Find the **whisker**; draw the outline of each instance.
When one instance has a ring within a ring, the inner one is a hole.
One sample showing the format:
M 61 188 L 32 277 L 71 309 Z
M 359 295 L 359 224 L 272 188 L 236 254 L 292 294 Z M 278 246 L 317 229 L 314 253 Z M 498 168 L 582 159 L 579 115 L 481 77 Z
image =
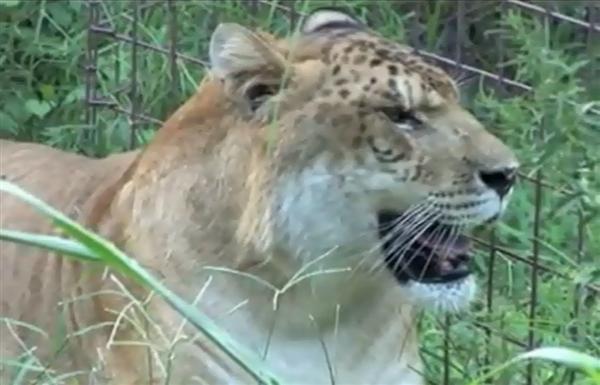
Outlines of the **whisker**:
M 435 243 L 436 242 L 438 242 L 438 238 L 441 238 L 443 235 L 443 231 L 439 228 L 435 228 L 427 239 L 427 241 L 435 237 L 436 239 Z M 421 250 L 423 249 L 424 245 L 423 243 L 418 250 L 414 252 L 411 257 L 406 263 L 407 265 L 411 263 L 418 255 Z M 402 253 L 398 259 L 399 260 L 404 259 L 404 255 L 410 248 L 410 247 L 414 241 L 413 239 L 413 242 L 403 248 Z
M 422 213 L 425 216 L 417 216 L 416 218 L 412 218 L 412 223 L 399 223 L 397 226 L 398 231 L 392 231 L 386 239 L 383 239 L 379 246 L 381 246 L 389 240 L 393 239 L 394 243 L 391 248 L 386 252 L 392 255 L 402 248 L 405 242 L 413 240 L 419 237 L 435 219 L 438 215 L 434 212 L 429 211 Z M 385 258 L 380 258 L 371 270 L 373 271 L 381 266 L 385 266 Z M 400 262 L 398 258 L 396 264 Z M 397 236 L 399 232 L 401 236 Z M 396 266 L 393 268 L 397 268 L 397 264 Z
M 440 216 L 440 214 L 436 212 L 431 212 L 427 217 L 421 218 L 413 223 L 405 229 L 402 230 L 401 238 L 396 238 L 396 242 L 394 244 L 394 249 L 390 250 L 393 253 L 397 252 L 400 248 L 404 246 L 403 242 L 410 237 L 412 241 L 417 238 L 412 236 L 418 231 L 417 237 L 421 236 L 433 222 L 435 222 Z
M 434 213 L 428 210 L 429 208 L 422 210 L 415 215 L 408 217 L 404 218 L 400 218 L 394 225 L 394 229 L 389 232 L 382 240 L 384 243 L 397 237 L 398 233 L 405 234 L 409 234 L 415 227 L 420 226 L 425 222 L 429 220 Z
M 427 212 L 432 208 L 432 203 L 428 201 L 424 201 L 412 206 L 396 219 L 390 223 L 384 225 L 386 226 L 378 230 L 391 230 L 383 237 L 371 248 L 364 252 L 364 256 L 357 265 L 357 268 L 361 266 L 364 262 L 373 257 L 373 253 L 379 254 L 381 249 L 384 244 L 395 237 L 397 233 L 391 228 L 399 228 L 403 226 L 408 222 L 413 221 L 423 215 L 427 215 Z M 374 265 L 368 270 L 373 271 L 376 267 L 378 263 L 383 263 L 380 257 L 374 260 Z
M 386 225 L 381 229 L 388 230 L 392 228 L 397 227 L 404 224 L 407 220 L 411 220 L 415 217 L 427 212 L 429 210 L 434 206 L 432 202 L 427 200 L 415 205 L 411 207 L 407 210 L 401 215 L 393 221 Z
M 449 232 L 447 234 L 443 231 L 440 232 L 440 236 L 434 241 L 434 245 L 439 243 L 445 245 L 441 247 L 441 251 L 440 254 L 443 255 L 450 244 L 454 242 L 458 235 L 458 231 L 455 227 L 451 227 Z M 419 277 L 421 279 L 427 270 L 430 263 L 433 259 L 435 253 L 435 249 L 433 247 L 426 259 L 425 264 Z M 445 235 L 447 237 L 444 239 Z
M 404 256 L 405 251 L 409 249 L 412 244 L 426 231 L 430 224 L 439 218 L 440 214 L 436 212 L 430 212 L 425 218 L 421 218 L 418 222 L 416 221 L 407 229 L 403 229 L 402 233 L 398 239 L 396 239 L 392 249 L 387 251 L 391 255 L 401 252 L 401 256 L 397 257 L 393 268 L 397 269 Z
M 418 227 L 415 232 L 408 233 L 406 237 L 400 239 L 398 243 L 395 245 L 395 249 L 393 249 L 392 253 L 400 255 L 396 259 L 394 269 L 397 269 L 400 263 L 403 262 L 405 254 L 416 241 L 416 240 L 424 235 L 429 227 L 430 224 L 434 222 L 436 217 L 434 217 L 429 221 L 427 223 L 423 223 L 420 229 Z M 414 259 L 416 253 L 412 255 Z

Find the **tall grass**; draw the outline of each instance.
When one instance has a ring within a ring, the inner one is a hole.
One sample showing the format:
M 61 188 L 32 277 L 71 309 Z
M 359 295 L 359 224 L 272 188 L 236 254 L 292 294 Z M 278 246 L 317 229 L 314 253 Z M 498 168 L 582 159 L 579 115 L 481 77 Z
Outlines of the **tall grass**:
M 236 343 L 228 334 L 191 304 L 187 303 L 144 269 L 133 259 L 127 256 L 110 242 L 87 230 L 60 212 L 16 185 L 12 183 L 0 180 L 0 192 L 5 192 L 13 195 L 27 203 L 52 222 L 55 226 L 73 240 L 67 240 L 57 237 L 0 229 L 0 239 L 43 248 L 86 262 L 100 262 L 117 272 L 155 292 L 197 329 L 205 335 L 221 349 L 228 354 L 230 358 L 261 384 L 275 385 L 281 383 L 258 358 Z

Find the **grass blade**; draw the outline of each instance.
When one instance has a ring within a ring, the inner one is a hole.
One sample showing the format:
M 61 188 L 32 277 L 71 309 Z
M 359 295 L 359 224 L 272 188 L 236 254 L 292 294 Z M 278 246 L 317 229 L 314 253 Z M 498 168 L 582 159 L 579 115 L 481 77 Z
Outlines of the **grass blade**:
M 281 383 L 264 365 L 257 357 L 237 344 L 237 342 L 210 319 L 174 293 L 144 269 L 134 260 L 127 256 L 114 245 L 96 234 L 87 230 L 60 212 L 18 186 L 7 181 L 0 180 L 0 191 L 8 193 L 26 202 L 51 220 L 53 224 L 77 241 L 93 255 L 119 272 L 153 290 L 221 349 L 234 361 L 261 384 L 277 384 Z M 19 240 L 31 242 L 41 239 L 33 237 L 20 237 Z M 34 245 L 49 249 L 48 244 L 43 242 L 38 242 Z M 8 234 L 14 238 L 17 234 L 13 231 Z M 7 232 L 3 230 L 3 235 L 7 236 Z M 64 244 L 54 243 L 60 246 L 65 246 Z
M 600 372 L 600 359 L 571 349 L 560 347 L 541 347 L 521 354 L 495 367 L 484 375 L 470 382 L 469 385 L 479 385 L 490 379 L 508 367 L 522 361 L 533 359 L 545 360 L 560 364 L 584 371 L 588 374 L 590 378 L 595 378 Z
M 0 228 L 0 240 L 3 240 L 26 245 L 48 249 L 56 252 L 61 255 L 75 258 L 79 260 L 91 262 L 100 262 L 101 260 L 93 253 L 88 249 L 77 242 L 59 237 L 40 234 L 35 234 L 24 232 L 4 229 Z
M 547 360 L 576 368 L 589 370 L 593 369 L 600 370 L 600 359 L 581 352 L 575 351 L 574 350 L 560 347 L 542 347 L 522 354 L 516 357 L 516 360 L 537 359 Z

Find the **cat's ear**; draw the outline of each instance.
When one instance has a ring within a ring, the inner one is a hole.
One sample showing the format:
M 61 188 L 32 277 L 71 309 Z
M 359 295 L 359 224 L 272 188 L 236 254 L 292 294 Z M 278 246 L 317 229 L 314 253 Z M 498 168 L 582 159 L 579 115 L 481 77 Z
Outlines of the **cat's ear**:
M 367 27 L 352 15 L 336 8 L 324 7 L 315 10 L 305 17 L 301 30 L 303 34 L 309 34 L 322 31 L 342 29 L 363 29 Z
M 232 23 L 224 23 L 217 26 L 211 37 L 209 48 L 209 55 L 212 72 L 218 77 L 223 79 L 246 72 L 253 72 L 266 68 L 276 72 L 279 68 L 283 74 L 285 67 L 285 60 L 281 54 L 268 42 L 250 30 L 238 24 Z

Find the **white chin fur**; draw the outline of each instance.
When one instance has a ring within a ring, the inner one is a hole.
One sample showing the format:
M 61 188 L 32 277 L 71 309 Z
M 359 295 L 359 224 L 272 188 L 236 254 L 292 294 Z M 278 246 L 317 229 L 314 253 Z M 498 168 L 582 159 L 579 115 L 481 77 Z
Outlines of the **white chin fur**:
M 410 298 L 419 306 L 426 310 L 444 312 L 458 312 L 464 310 L 474 298 L 476 290 L 476 284 L 474 276 L 470 275 L 458 281 L 447 283 L 430 284 L 414 281 L 410 281 L 404 286 L 404 290 L 407 290 Z

